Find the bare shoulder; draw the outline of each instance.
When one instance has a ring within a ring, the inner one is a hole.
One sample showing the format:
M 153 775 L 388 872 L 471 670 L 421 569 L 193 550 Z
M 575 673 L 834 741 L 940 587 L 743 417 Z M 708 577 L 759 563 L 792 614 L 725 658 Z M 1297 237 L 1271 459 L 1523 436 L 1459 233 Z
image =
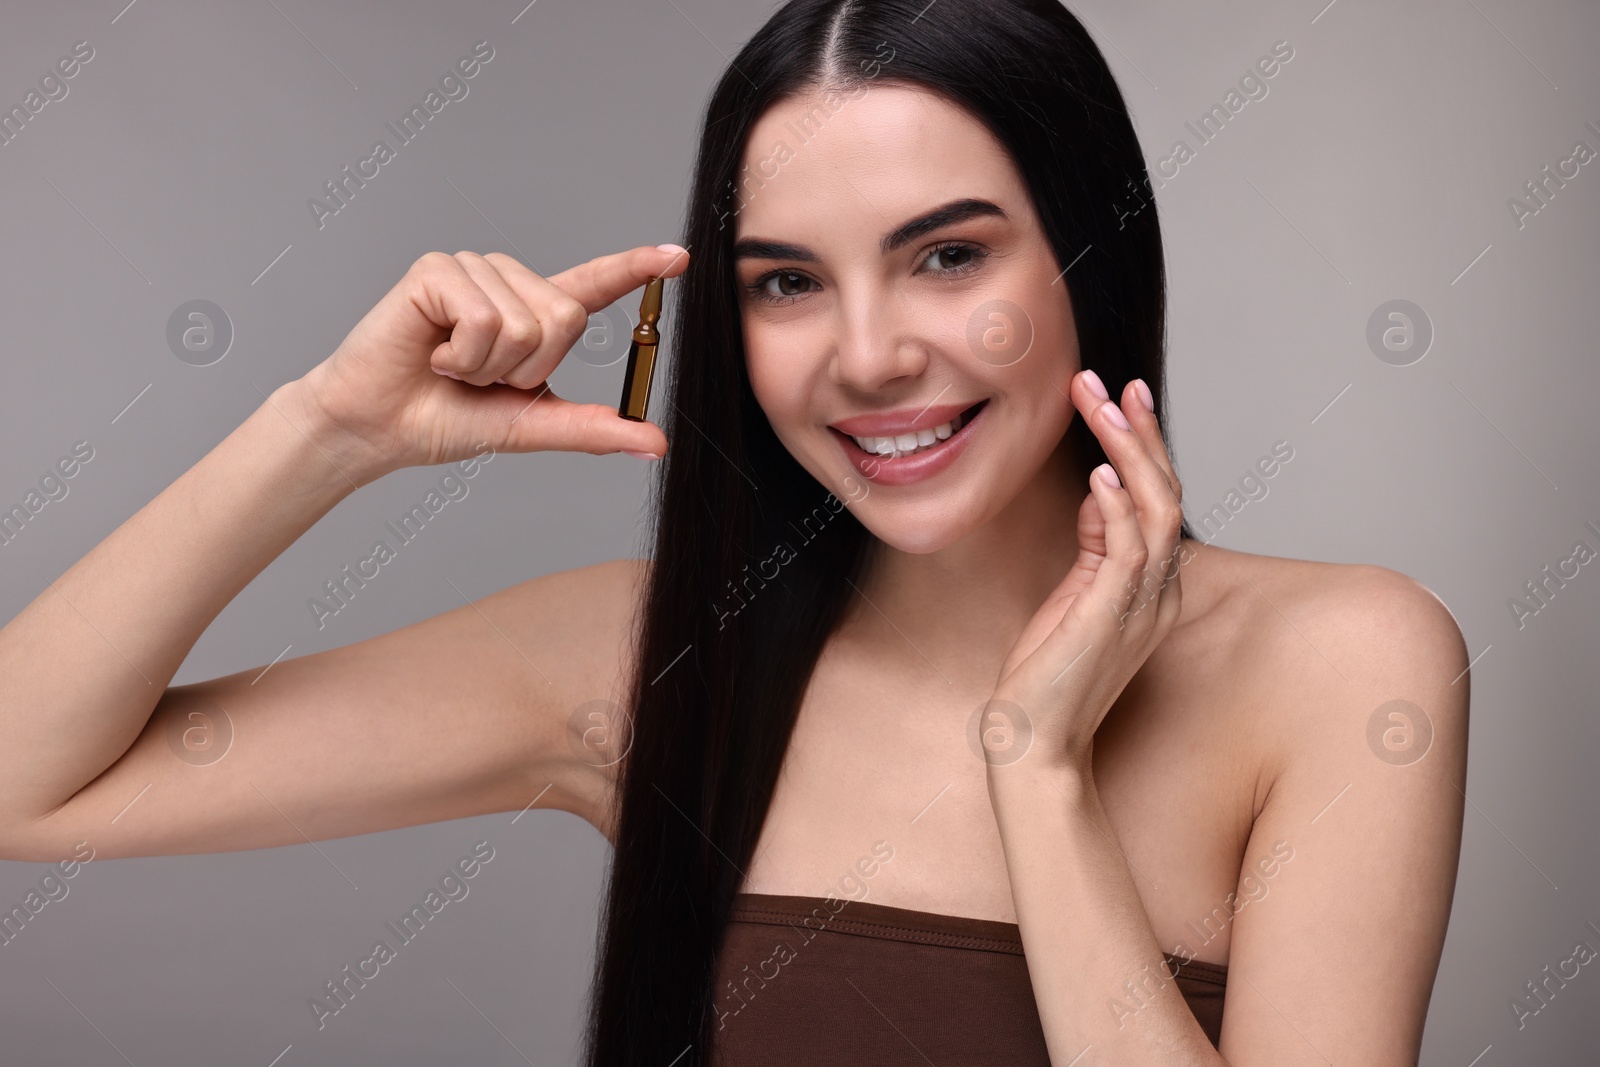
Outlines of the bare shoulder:
M 1404 573 L 1378 565 L 1333 563 L 1240 552 L 1209 545 L 1195 546 L 1196 559 L 1205 561 L 1204 593 L 1211 613 L 1248 628 L 1238 636 L 1248 636 L 1253 644 L 1290 658 L 1319 657 L 1330 674 L 1353 683 L 1398 668 L 1449 668 L 1465 650 L 1464 639 L 1449 608 L 1431 589 Z
M 1418 719 L 1417 729 L 1465 734 L 1467 707 L 1467 648 L 1450 608 L 1429 588 L 1406 574 L 1379 565 L 1335 563 L 1269 556 L 1194 544 L 1199 604 L 1196 619 L 1205 633 L 1201 638 L 1248 696 L 1259 738 L 1270 743 L 1280 771 L 1295 761 L 1327 762 L 1334 750 L 1326 745 L 1336 737 L 1365 751 L 1368 720 L 1389 723 L 1389 712 Z M 1386 743 L 1379 729 L 1379 743 L 1397 744 L 1404 731 L 1391 732 Z M 1187 610 L 1190 582 L 1184 575 Z
M 1229 949 L 1229 1005 L 1221 1048 L 1239 1062 L 1282 1058 L 1281 1019 L 1293 1018 L 1317 1038 L 1318 1053 L 1336 1062 L 1415 1063 L 1453 899 L 1465 806 L 1469 668 L 1465 639 L 1445 603 L 1425 585 L 1391 568 L 1271 557 L 1200 546 L 1195 558 L 1198 646 L 1214 649 L 1236 728 L 1261 772 L 1236 896 L 1252 906 L 1237 906 Z M 1232 996 L 1234 979 L 1272 992 L 1272 1002 Z M 1301 948 L 1317 945 L 1318 967 L 1308 972 Z

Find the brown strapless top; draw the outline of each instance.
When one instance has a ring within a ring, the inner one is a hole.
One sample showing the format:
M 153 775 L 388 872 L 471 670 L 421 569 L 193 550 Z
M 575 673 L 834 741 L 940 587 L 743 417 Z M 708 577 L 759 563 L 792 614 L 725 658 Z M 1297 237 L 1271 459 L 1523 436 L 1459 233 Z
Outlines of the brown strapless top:
M 853 900 L 834 913 L 823 897 L 739 893 L 718 959 L 713 1004 L 713 1063 L 726 1067 L 869 1063 L 879 1067 L 911 1067 L 1004 1064 L 1008 1067 L 1050 1067 L 1017 924 L 919 911 Z M 1214 1047 L 1219 1044 L 1227 967 L 1166 955 L 1169 974 Z M 1137 1004 L 1130 996 L 1122 998 L 1131 1011 Z M 1141 996 L 1156 992 L 1153 981 Z

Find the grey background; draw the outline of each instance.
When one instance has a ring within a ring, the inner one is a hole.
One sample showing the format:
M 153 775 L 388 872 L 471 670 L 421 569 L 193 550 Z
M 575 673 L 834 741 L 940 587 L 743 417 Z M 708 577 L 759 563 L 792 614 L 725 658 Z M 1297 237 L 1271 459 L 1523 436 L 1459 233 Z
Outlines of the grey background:
M 1087 0 L 1076 4 L 1119 75 L 1152 167 L 1275 41 L 1288 40 L 1295 58 L 1158 192 L 1170 266 L 1173 447 L 1194 521 L 1281 439 L 1295 456 L 1215 537 L 1228 548 L 1308 559 L 1373 562 L 1416 576 L 1451 606 L 1475 658 L 1468 804 L 1460 878 L 1421 1062 L 1441 1067 L 1580 1063 L 1600 1048 L 1600 977 L 1590 965 L 1519 1031 L 1507 1001 L 1600 923 L 1600 865 L 1593 819 L 1600 570 L 1589 565 L 1520 630 L 1506 602 L 1598 525 L 1594 343 L 1600 161 L 1586 166 L 1520 231 L 1506 202 L 1581 139 L 1599 151 L 1598 10 L 1580 2 L 1481 0 L 1203 5 Z M 80 39 L 96 54 L 0 156 L 5 388 L 0 404 L 0 502 L 15 503 L 80 439 L 96 456 L 0 555 L 0 616 L 7 618 L 235 428 L 274 387 L 317 364 L 422 251 L 505 250 L 547 274 L 608 251 L 678 238 L 700 110 L 715 77 L 771 9 L 741 0 L 415 4 L 113 2 L 12 6 L 0 42 L 0 105 L 12 106 Z M 567 1063 L 576 1056 L 606 844 L 578 819 L 547 811 L 500 815 L 274 850 L 89 863 L 0 956 L 0 1038 L 8 1064 Z M 175 679 L 185 683 L 364 639 L 459 605 L 528 577 L 642 552 L 644 465 L 621 454 L 501 456 L 348 608 L 317 630 L 305 601 L 444 472 L 406 469 L 358 492 L 282 555 L 211 625 Z M 305 1002 L 480 839 L 497 849 L 470 889 L 320 1033 Z M 496 51 L 477 77 L 320 232 L 305 202 L 376 139 L 482 38 Z M 167 317 L 191 299 L 212 300 L 229 314 L 236 336 L 225 359 L 195 368 L 167 349 Z M 1425 359 L 1400 368 L 1379 360 L 1365 342 L 1369 315 L 1393 298 L 1419 304 L 1435 331 Z M 563 364 L 552 384 L 571 398 L 615 403 L 622 368 L 593 351 Z M 18 903 L 46 868 L 0 861 L 0 905 Z

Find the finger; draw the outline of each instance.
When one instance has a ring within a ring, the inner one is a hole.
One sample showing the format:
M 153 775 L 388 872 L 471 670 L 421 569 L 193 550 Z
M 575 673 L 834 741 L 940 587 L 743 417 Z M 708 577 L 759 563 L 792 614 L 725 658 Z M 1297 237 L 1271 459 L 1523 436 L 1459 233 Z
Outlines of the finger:
M 539 322 L 541 335 L 533 350 L 499 374 L 506 384 L 522 389 L 530 389 L 546 380 L 588 327 L 590 312 L 570 294 L 511 257 L 494 251 L 484 257 L 486 263 L 495 270 L 503 283 L 533 311 Z
M 447 333 L 446 339 L 436 346 L 430 356 L 430 364 L 434 370 L 459 378 L 477 370 L 488 355 L 499 331 L 499 314 L 492 300 L 471 277 L 458 259 L 443 253 L 430 253 L 417 261 L 414 271 L 415 283 L 406 287 L 408 300 L 430 321 Z
M 664 456 L 668 443 L 665 433 L 655 423 L 622 419 L 614 407 L 601 404 L 579 404 L 560 398 L 550 390 L 548 384 L 541 384 L 533 397 L 513 419 L 511 426 L 517 451 L 580 451 L 598 455 L 627 450 L 651 453 L 658 457 Z
M 541 321 L 524 297 L 513 290 L 495 267 L 483 255 L 463 250 L 454 256 L 466 273 L 491 301 L 498 316 L 498 328 L 483 361 L 471 372 L 459 374 L 460 379 L 474 386 L 490 385 L 518 365 L 540 346 L 545 334 Z
M 1171 548 L 1159 562 L 1162 583 L 1171 582 L 1177 575 L 1182 534 L 1182 484 L 1176 473 L 1154 407 L 1156 399 L 1144 379 L 1133 379 L 1124 389 L 1122 407 L 1125 415 L 1166 477 L 1178 509 Z M 1181 599 L 1181 592 L 1174 581 L 1170 586 L 1163 586 L 1162 607 L 1167 609 L 1169 601 L 1176 602 Z
M 1116 542 L 1122 547 L 1108 547 L 1108 557 L 1120 551 L 1128 554 L 1121 599 L 1115 603 L 1119 630 L 1135 629 L 1145 635 L 1156 629 L 1167 627 L 1176 621 L 1181 605 L 1181 586 L 1178 580 L 1176 548 L 1166 555 L 1158 554 L 1157 547 L 1150 542 L 1138 520 L 1137 509 L 1132 506 L 1132 495 L 1125 494 L 1133 514 L 1123 525 L 1134 533 L 1124 535 L 1124 540 Z M 1132 545 L 1134 535 L 1138 538 L 1137 546 Z M 1113 533 L 1107 541 L 1117 541 Z
M 1136 598 L 1143 594 L 1143 583 L 1150 554 L 1139 521 L 1133 497 L 1125 486 L 1117 484 L 1116 472 L 1103 465 L 1091 473 L 1090 482 L 1092 491 L 1105 523 L 1106 560 L 1097 571 L 1089 587 L 1081 597 L 1083 611 L 1100 613 L 1117 620 L 1117 628 L 1121 629 Z
M 619 253 L 602 256 L 549 277 L 549 281 L 580 302 L 588 313 L 598 312 L 656 277 L 676 277 L 688 268 L 688 252 L 684 250 L 667 250 L 650 246 L 642 246 Z
M 1165 473 L 1152 456 L 1121 407 L 1099 395 L 1104 388 L 1091 370 L 1079 373 L 1073 385 L 1074 400 L 1111 461 L 1133 501 L 1145 540 L 1153 557 L 1164 560 L 1176 545 L 1183 514 Z
M 1077 525 L 1077 537 L 1079 550 L 1088 554 L 1092 558 L 1105 558 L 1109 552 L 1106 537 L 1107 522 L 1094 492 L 1085 495 L 1080 506 Z
M 1133 429 L 1140 437 L 1147 449 L 1167 478 L 1172 492 L 1181 505 L 1182 488 L 1174 468 L 1153 407 L 1154 397 L 1147 384 L 1141 379 L 1133 379 L 1123 390 L 1121 406 Z M 1147 407 L 1145 401 L 1148 397 L 1151 405 Z
M 1117 639 L 1134 588 L 1129 574 L 1142 568 L 1142 542 L 1132 501 L 1126 490 L 1103 479 L 1110 466 L 1102 465 L 1089 475 L 1091 495 L 1105 525 L 1107 553 L 1086 589 L 1076 595 L 1053 628 L 1010 677 L 1021 691 L 1083 692 L 1097 672 L 1096 665 Z
M 687 264 L 686 252 L 669 253 L 655 248 L 642 248 L 593 261 L 585 267 L 606 260 L 623 261 L 623 271 L 612 284 L 624 287 L 617 291 L 592 289 L 594 282 L 572 281 L 573 270 L 545 279 L 512 257 L 496 252 L 485 257 L 501 274 L 507 284 L 537 310 L 546 334 L 536 350 L 502 375 L 506 383 L 527 390 L 548 377 L 589 326 L 589 317 L 657 276 L 680 274 Z M 562 282 L 592 287 L 586 299 L 563 286 Z M 627 267 L 628 256 L 635 260 L 634 267 Z

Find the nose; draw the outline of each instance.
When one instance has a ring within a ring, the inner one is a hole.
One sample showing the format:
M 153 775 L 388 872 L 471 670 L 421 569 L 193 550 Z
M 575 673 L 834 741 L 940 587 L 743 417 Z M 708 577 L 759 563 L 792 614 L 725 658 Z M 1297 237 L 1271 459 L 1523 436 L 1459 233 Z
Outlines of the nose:
M 926 346 L 917 338 L 908 321 L 906 311 L 889 291 L 862 286 L 839 301 L 836 350 L 833 362 L 835 380 L 841 386 L 867 394 L 880 392 L 897 379 L 913 377 L 923 372 L 928 362 Z

